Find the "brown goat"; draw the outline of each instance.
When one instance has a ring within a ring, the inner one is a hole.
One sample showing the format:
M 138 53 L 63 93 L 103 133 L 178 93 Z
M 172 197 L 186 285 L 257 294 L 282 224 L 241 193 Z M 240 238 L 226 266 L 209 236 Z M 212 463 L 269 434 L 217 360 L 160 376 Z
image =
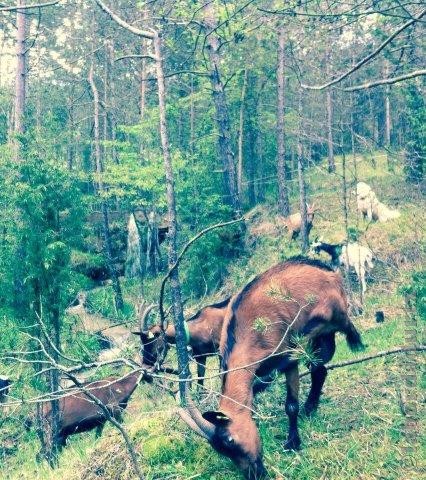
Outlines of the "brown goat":
M 302 224 L 302 217 L 300 211 L 289 216 L 282 220 L 282 221 L 287 228 L 290 236 L 291 240 L 295 240 L 298 236 L 301 230 Z M 311 205 L 307 204 L 307 231 L 308 237 L 312 227 L 315 213 L 317 210 L 314 203 Z
M 207 357 L 218 354 L 220 339 L 224 317 L 230 300 L 230 297 L 220 302 L 204 307 L 187 320 L 186 324 L 189 335 L 188 344 L 192 349 L 193 356 L 197 363 L 197 369 L 198 385 L 203 386 L 203 378 L 205 374 L 206 362 Z M 168 349 L 168 345 L 176 343 L 175 337 L 176 333 L 174 325 L 169 325 L 164 333 L 160 326 L 154 326 L 145 332 L 132 332 L 140 336 L 143 349 L 143 364 L 151 366 L 155 364 L 162 352 Z
M 256 425 L 252 417 L 253 385 L 255 377 L 269 374 L 275 369 L 285 373 L 287 386 L 286 413 L 289 419 L 289 432 L 285 449 L 299 449 L 301 443 L 298 431 L 299 395 L 299 382 L 298 361 L 291 352 L 297 335 L 305 335 L 315 355 L 315 361 L 310 364 L 312 385 L 303 410 L 309 415 L 316 410 L 327 372 L 324 364 L 332 359 L 335 349 L 335 332 L 343 332 L 351 349 L 362 348 L 361 337 L 347 315 L 347 302 L 340 275 L 321 262 L 301 257 L 296 257 L 269 269 L 251 282 L 237 295 L 230 302 L 223 327 L 221 340 L 222 366 L 224 372 L 219 411 L 205 413 L 202 419 L 192 403 L 190 411 L 191 418 L 188 424 L 205 437 L 217 451 L 229 457 L 241 468 L 248 479 L 255 480 L 266 478 L 266 472 L 262 460 L 261 443 Z
M 78 392 L 59 398 L 60 426 L 57 440 L 60 448 L 65 446 L 67 438 L 70 435 L 87 431 L 96 428 L 96 436 L 100 435 L 107 420 L 107 416 L 103 410 L 88 396 L 82 391 L 76 391 Z M 139 372 L 134 372 L 123 377 L 112 376 L 99 381 L 84 383 L 82 386 L 95 397 L 107 408 L 110 415 L 117 420 L 121 420 L 121 414 L 126 407 L 130 398 L 137 386 L 143 375 Z M 50 403 L 45 403 L 42 408 L 43 417 L 46 421 L 50 420 L 52 408 Z M 31 425 L 31 420 L 27 425 Z

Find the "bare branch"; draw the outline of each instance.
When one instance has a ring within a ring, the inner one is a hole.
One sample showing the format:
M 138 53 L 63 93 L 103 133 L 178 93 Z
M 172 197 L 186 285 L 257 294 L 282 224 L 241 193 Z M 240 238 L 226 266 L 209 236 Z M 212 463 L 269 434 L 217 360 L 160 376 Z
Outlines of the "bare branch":
M 54 0 L 56 1 L 51 1 L 46 3 L 42 3 L 23 6 L 10 6 L 8 7 L 4 6 L 0 7 L 0 12 L 22 11 L 23 10 L 36 9 L 51 6 L 57 5 L 62 0 Z
M 143 59 L 151 59 L 156 61 L 157 59 L 158 58 L 154 55 L 150 54 L 140 55 L 142 54 L 127 54 L 129 55 L 124 55 L 116 58 L 114 61 L 120 61 L 126 59 L 132 58 Z
M 373 81 L 362 84 L 342 89 L 349 92 L 362 90 L 371 88 L 382 85 L 386 85 L 393 84 L 406 80 L 420 76 L 426 75 L 426 69 L 421 69 L 405 74 L 395 77 L 387 78 Z
M 144 38 L 153 39 L 155 35 L 152 31 L 144 30 L 139 29 L 131 25 L 124 20 L 116 14 L 100 0 L 94 0 L 97 4 L 105 13 L 109 15 L 112 20 L 125 29 L 132 33 L 136 35 Z
M 227 222 L 223 223 L 216 224 L 206 228 L 200 232 L 189 241 L 184 247 L 173 266 L 169 270 L 165 276 L 162 281 L 160 290 L 159 307 L 161 324 L 163 325 L 165 321 L 165 317 L 163 305 L 164 293 L 166 283 L 175 269 L 178 267 L 184 255 L 189 248 L 194 242 L 207 233 L 215 229 L 227 226 L 243 221 L 245 217 L 241 217 L 241 218 Z
M 324 84 L 320 85 L 312 85 L 312 86 L 301 84 L 301 88 L 312 90 L 322 90 L 338 83 L 339 83 L 346 78 L 359 69 L 373 58 L 377 56 L 385 47 L 403 31 L 421 19 L 426 13 L 426 8 L 422 12 L 412 19 L 408 21 L 401 26 L 374 50 L 368 55 L 355 64 L 353 67 L 338 77 Z
M 352 360 L 345 361 L 333 364 L 326 365 L 327 370 L 332 370 L 343 367 L 361 363 L 367 361 L 393 354 L 403 353 L 422 352 L 426 351 L 426 346 L 424 345 L 413 347 L 399 347 L 392 349 L 380 352 Z M 301 378 L 310 374 L 308 370 L 299 375 L 300 379 Z

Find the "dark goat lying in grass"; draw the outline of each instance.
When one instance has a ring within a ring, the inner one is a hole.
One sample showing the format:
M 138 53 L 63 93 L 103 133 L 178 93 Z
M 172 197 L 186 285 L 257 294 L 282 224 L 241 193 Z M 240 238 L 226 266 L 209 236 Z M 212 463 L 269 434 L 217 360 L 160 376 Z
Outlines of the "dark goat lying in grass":
M 197 363 L 197 369 L 198 385 L 203 386 L 203 378 L 205 374 L 206 362 L 207 357 L 218 354 L 221 333 L 224 318 L 230 298 L 227 298 L 221 302 L 207 306 L 201 309 L 186 322 L 187 342 L 192 349 L 192 353 L 194 358 Z M 132 332 L 140 336 L 143 349 L 143 363 L 150 366 L 154 365 L 163 352 L 168 349 L 168 345 L 176 343 L 176 333 L 174 325 L 169 325 L 164 333 L 160 326 L 154 326 L 145 332 Z
M 76 393 L 61 397 L 59 401 L 60 423 L 60 428 L 57 439 L 59 447 L 65 447 L 67 436 L 91 430 L 95 428 L 97 429 L 96 433 L 99 437 L 107 420 L 107 415 L 91 398 L 82 391 L 76 391 Z M 143 375 L 139 372 L 134 372 L 122 377 L 112 376 L 99 381 L 84 383 L 82 386 L 95 397 L 107 408 L 110 415 L 117 420 L 121 421 L 121 414 L 126 407 L 130 398 L 137 386 Z M 50 403 L 45 403 L 42 408 L 43 416 L 45 421 L 49 422 L 51 416 L 52 408 Z M 32 421 L 28 421 L 27 427 L 31 425 Z M 63 394 L 68 393 L 64 390 Z
M 342 331 L 351 349 L 362 348 L 361 337 L 347 315 L 347 301 L 340 275 L 321 262 L 304 258 L 296 257 L 274 267 L 253 280 L 237 295 L 230 302 L 224 323 L 221 339 L 222 367 L 224 372 L 220 402 L 220 411 L 204 413 L 203 418 L 193 404 L 186 414 L 190 417 L 189 425 L 206 438 L 217 451 L 231 458 L 243 471 L 246 477 L 251 480 L 265 478 L 266 472 L 263 464 L 260 437 L 252 415 L 253 392 L 252 387 L 255 377 L 269 374 L 276 369 L 286 374 L 287 394 L 285 409 L 289 419 L 289 432 L 285 449 L 299 449 L 301 443 L 298 431 L 299 393 L 298 359 L 294 356 L 295 338 L 303 335 L 310 344 L 316 360 L 310 364 L 312 385 L 304 407 L 305 413 L 309 414 L 316 410 L 327 372 L 324 364 L 331 360 L 335 350 L 335 334 Z

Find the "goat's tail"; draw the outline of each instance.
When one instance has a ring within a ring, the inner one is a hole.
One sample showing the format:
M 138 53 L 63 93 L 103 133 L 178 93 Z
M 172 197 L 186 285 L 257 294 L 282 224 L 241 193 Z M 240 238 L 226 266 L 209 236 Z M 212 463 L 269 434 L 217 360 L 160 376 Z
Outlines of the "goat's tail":
M 348 321 L 344 334 L 345 334 L 347 343 L 349 347 L 352 351 L 359 351 L 364 350 L 365 347 L 362 341 L 361 335 L 360 334 L 351 321 Z

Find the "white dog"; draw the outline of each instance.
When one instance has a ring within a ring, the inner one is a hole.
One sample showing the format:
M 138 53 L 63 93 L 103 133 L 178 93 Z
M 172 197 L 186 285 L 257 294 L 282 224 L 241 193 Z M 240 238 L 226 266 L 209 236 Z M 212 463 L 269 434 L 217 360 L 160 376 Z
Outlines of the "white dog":
M 398 218 L 401 213 L 397 210 L 392 210 L 378 200 L 376 195 L 369 185 L 363 182 L 358 182 L 356 191 L 357 199 L 357 208 L 363 215 L 366 218 L 370 221 L 375 220 L 375 221 L 384 222 L 391 219 Z

